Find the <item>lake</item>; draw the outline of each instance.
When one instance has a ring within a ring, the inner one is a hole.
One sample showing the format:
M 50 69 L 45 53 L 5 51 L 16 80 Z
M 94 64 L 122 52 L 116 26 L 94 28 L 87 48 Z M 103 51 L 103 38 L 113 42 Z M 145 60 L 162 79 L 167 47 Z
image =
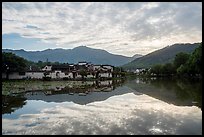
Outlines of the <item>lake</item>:
M 149 135 L 153 134 L 164 135 L 168 134 L 179 135 L 202 135 L 202 81 L 196 80 L 163 79 L 149 78 L 129 78 L 126 80 L 90 81 L 82 82 L 84 81 L 16 81 L 2 82 L 2 134 L 46 134 L 50 135 L 61 134 L 69 134 L 73 135 L 78 134 L 114 134 L 118 135 L 122 134 L 127 135 Z

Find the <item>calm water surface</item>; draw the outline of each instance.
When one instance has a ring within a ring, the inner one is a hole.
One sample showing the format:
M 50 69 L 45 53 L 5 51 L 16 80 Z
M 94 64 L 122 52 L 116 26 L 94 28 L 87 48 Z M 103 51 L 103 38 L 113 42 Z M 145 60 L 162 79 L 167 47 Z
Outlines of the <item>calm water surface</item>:
M 52 81 L 48 82 L 36 81 L 29 82 L 27 81 L 3 82 L 2 91 L 2 134 L 137 134 L 197 134 L 202 135 L 202 86 L 201 81 L 194 81 L 162 79 L 143 79 L 135 78 L 124 81 L 94 81 L 84 82 L 62 81 Z

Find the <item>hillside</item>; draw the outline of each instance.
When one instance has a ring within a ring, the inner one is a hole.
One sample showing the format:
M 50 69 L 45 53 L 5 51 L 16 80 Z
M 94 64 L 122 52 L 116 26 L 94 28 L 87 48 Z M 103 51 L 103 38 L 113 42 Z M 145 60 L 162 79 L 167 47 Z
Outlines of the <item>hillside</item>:
M 162 64 L 167 63 L 173 61 L 174 58 L 177 53 L 182 52 L 191 53 L 195 50 L 194 49 L 198 47 L 199 43 L 197 43 L 191 44 L 188 43 L 184 44 L 176 44 L 169 46 L 166 47 L 161 49 L 148 54 L 139 58 L 137 58 L 134 60 L 122 66 L 123 68 L 127 70 L 128 69 L 145 68 L 151 67 L 152 65 L 157 64 Z
M 36 62 L 41 61 L 46 61 L 48 58 L 48 61 L 53 62 L 67 63 L 76 63 L 80 61 L 85 61 L 90 62 L 94 64 L 107 64 L 115 66 L 118 66 L 123 65 L 133 60 L 135 58 L 112 54 L 104 50 L 99 49 L 95 49 L 84 46 L 80 46 L 73 49 L 49 49 L 42 51 L 31 51 L 19 50 L 3 49 L 2 52 L 11 52 L 15 54 L 28 60 Z

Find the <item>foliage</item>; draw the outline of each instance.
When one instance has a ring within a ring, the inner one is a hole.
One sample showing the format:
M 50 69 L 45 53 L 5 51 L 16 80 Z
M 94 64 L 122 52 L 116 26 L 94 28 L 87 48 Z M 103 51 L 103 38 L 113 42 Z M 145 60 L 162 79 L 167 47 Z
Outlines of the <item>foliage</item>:
M 202 42 L 199 47 L 195 49 L 195 50 L 190 56 L 186 62 L 186 63 L 182 65 L 177 68 L 177 73 L 180 75 L 185 75 L 183 74 L 188 75 L 194 76 L 197 75 L 202 75 Z
M 196 43 L 192 44 L 186 43 L 188 44 L 175 44 L 171 46 L 168 46 L 162 49 L 154 51 L 154 52 L 148 54 L 134 60 L 122 66 L 124 69 L 129 70 L 134 70 L 138 68 L 149 68 L 157 64 L 159 64 L 172 63 L 176 55 L 177 54 L 181 52 L 190 53 L 190 54 L 198 47 L 200 43 Z
M 160 74 L 162 67 L 162 65 L 160 64 L 156 64 L 158 65 L 154 65 L 151 69 L 151 73 L 158 75 Z
M 191 55 L 189 60 L 188 61 L 186 66 L 184 67 L 188 67 L 188 73 L 195 74 L 202 74 L 202 42 L 199 47 L 196 49 L 195 50 L 192 55 Z
M 114 67 L 113 72 L 113 77 L 124 77 L 125 76 L 125 72 L 123 68 L 121 67 Z
M 169 63 L 162 65 L 163 64 L 159 64 L 152 66 L 151 70 L 151 74 L 152 73 L 158 76 L 165 75 L 169 75 L 176 74 L 181 76 L 182 75 L 187 75 L 191 76 L 200 75 L 202 76 L 202 42 L 193 52 L 193 53 L 189 55 L 189 54 L 181 52 L 176 55 L 174 60 L 173 63 Z
M 26 98 L 20 95 L 14 96 L 2 95 L 2 114 L 8 114 L 8 113 L 10 114 L 16 110 L 23 107 L 26 103 Z
M 7 53 L 3 52 L 2 55 L 2 71 L 5 72 L 10 71 L 8 72 L 13 72 L 18 71 L 16 72 L 24 71 L 26 67 L 26 65 L 28 61 L 21 57 L 14 55 L 16 54 L 11 53 Z
M 86 71 L 82 69 L 82 70 L 79 71 L 79 73 L 82 77 L 83 80 L 85 75 L 86 76 L 87 76 L 87 72 Z
M 8 52 L 2 52 L 2 71 L 5 72 L 17 72 L 29 70 L 30 66 L 32 69 L 39 70 L 43 67 L 47 65 L 59 65 L 63 63 L 55 62 L 46 62 L 38 61 L 37 63 L 35 62 L 29 61 L 10 52 L 6 53 Z
M 175 56 L 174 62 L 173 62 L 175 67 L 178 68 L 182 65 L 186 63 L 188 60 L 190 56 L 188 53 L 181 52 L 179 53 Z
M 165 75 L 171 75 L 175 73 L 175 68 L 173 64 L 171 63 L 166 63 L 166 64 L 162 66 L 162 73 Z

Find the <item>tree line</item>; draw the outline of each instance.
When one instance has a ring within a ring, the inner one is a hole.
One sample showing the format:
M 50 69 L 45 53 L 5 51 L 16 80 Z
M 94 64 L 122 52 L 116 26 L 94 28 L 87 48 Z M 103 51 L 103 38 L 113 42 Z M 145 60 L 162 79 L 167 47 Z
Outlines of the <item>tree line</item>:
M 176 55 L 172 63 L 161 64 L 157 64 L 151 67 L 150 71 L 148 73 L 152 75 L 152 74 L 158 76 L 169 76 L 173 75 L 182 76 L 202 76 L 202 43 L 201 43 L 198 48 L 195 49 L 192 54 L 188 54 L 188 53 L 181 52 L 177 54 Z
M 2 52 L 2 71 L 5 72 L 7 71 L 12 72 L 20 72 L 24 71 L 29 70 L 30 66 L 31 67 L 37 70 L 38 68 L 38 70 L 45 66 L 46 65 L 55 65 L 64 64 L 66 63 L 52 62 L 47 62 L 49 61 L 45 62 L 41 61 L 35 62 L 29 61 L 10 52 L 6 53 L 7 52 Z
M 32 70 L 39 70 L 45 66 L 48 65 L 57 65 L 66 64 L 68 63 L 51 62 L 44 62 L 40 61 L 36 62 L 29 61 L 10 52 L 6 53 L 7 52 L 2 52 L 2 72 L 5 73 L 6 73 L 8 79 L 8 77 L 9 73 L 14 72 L 25 72 L 25 71 L 30 69 L 31 66 Z M 122 67 L 114 67 L 113 73 L 113 77 L 123 77 L 125 76 L 125 72 Z M 79 74 L 82 75 L 82 79 L 83 78 L 88 75 L 88 74 L 89 73 L 84 70 L 80 70 Z M 93 72 L 94 74 L 92 75 L 96 75 L 97 78 L 99 74 L 99 72 Z
M 196 48 L 192 54 L 181 52 L 176 55 L 172 63 L 160 64 L 153 65 L 150 70 L 146 69 L 146 71 L 142 73 L 147 75 L 166 76 L 171 76 L 175 75 L 180 76 L 202 76 L 202 41 L 198 48 Z M 28 70 L 31 65 L 33 70 L 34 67 L 37 71 L 46 65 L 55 65 L 64 64 L 66 63 L 52 62 L 44 62 L 40 61 L 36 62 L 29 61 L 12 53 L 10 53 L 2 52 L 2 72 L 7 73 L 7 74 L 11 72 L 20 72 Z M 113 73 L 114 77 L 124 77 L 126 74 L 122 67 L 114 67 L 114 71 Z M 81 75 L 85 75 L 87 74 L 83 71 L 79 73 L 83 74 Z

